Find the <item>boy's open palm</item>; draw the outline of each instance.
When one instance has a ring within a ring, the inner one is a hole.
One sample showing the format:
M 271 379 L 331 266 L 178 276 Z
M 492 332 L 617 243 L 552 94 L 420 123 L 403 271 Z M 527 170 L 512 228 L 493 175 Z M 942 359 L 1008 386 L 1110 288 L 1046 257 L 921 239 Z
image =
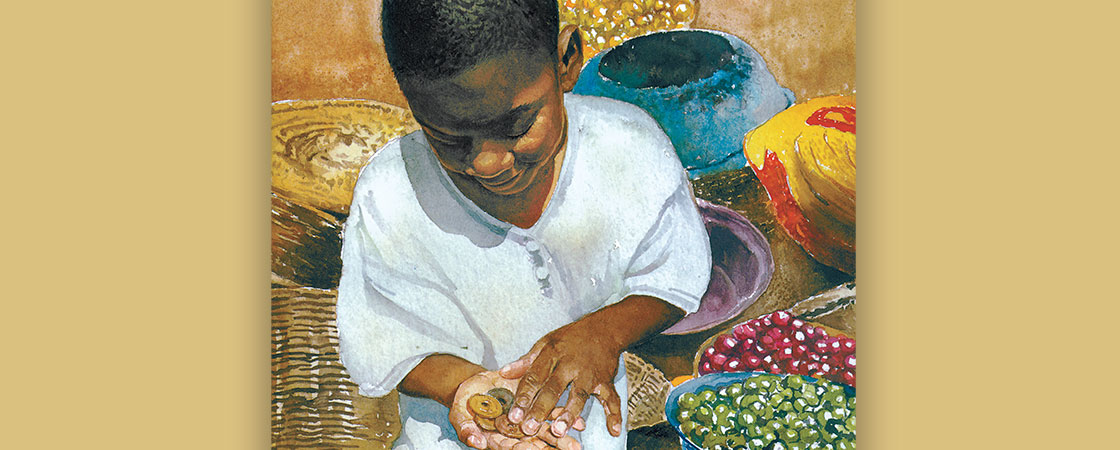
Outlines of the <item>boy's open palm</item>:
M 499 387 L 509 389 L 512 393 L 518 389 L 519 379 L 515 377 L 502 377 L 497 372 L 487 371 L 477 374 L 463 381 L 457 390 L 449 415 L 449 420 L 456 430 L 460 441 L 474 448 L 498 450 L 540 450 L 547 449 L 580 450 L 582 445 L 570 436 L 562 435 L 558 437 L 544 429 L 525 437 L 517 438 L 506 436 L 496 431 L 482 430 L 475 421 L 467 405 L 467 401 L 473 394 L 484 393 Z M 549 415 L 555 419 L 562 411 L 558 408 Z M 584 425 L 582 419 L 572 428 L 582 429 Z

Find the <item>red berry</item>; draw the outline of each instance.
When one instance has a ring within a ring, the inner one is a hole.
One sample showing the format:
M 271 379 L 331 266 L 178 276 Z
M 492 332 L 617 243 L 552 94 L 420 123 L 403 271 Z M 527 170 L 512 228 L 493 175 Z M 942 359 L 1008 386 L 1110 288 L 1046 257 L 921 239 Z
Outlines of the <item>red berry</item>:
M 845 383 L 850 385 L 854 387 L 856 386 L 856 376 L 854 372 L 850 370 L 843 371 L 842 377 Z
M 811 350 L 808 354 L 808 359 L 815 362 L 820 362 L 822 359 L 822 355 Z
M 848 355 L 844 362 L 845 365 L 850 368 L 854 370 L 856 367 L 856 355 L 852 354 L 854 355 Z
M 799 359 L 794 359 L 789 361 L 789 365 L 790 373 L 798 374 L 802 374 L 804 370 L 805 366 L 805 362 Z
M 699 367 L 699 372 L 701 375 L 715 372 L 714 368 L 711 365 L 710 361 L 706 361 L 702 363 L 700 369 Z
M 728 359 L 728 357 L 722 353 L 718 353 L 713 355 L 710 360 L 712 368 L 716 370 L 722 370 L 724 365 Z
M 768 364 L 770 363 L 774 360 L 773 356 L 769 354 L 766 355 L 762 357 L 763 362 Z
M 759 319 L 755 318 L 757 319 L 752 319 L 747 321 L 746 324 L 749 328 L 751 328 L 755 330 L 759 330 L 762 326 L 762 322 Z
M 843 347 L 841 343 L 839 338 L 835 337 L 829 337 L 826 342 L 828 343 L 830 350 L 834 353 L 840 352 Z
M 805 324 L 805 322 L 800 319 L 794 318 L 791 322 L 792 327 L 796 329 L 798 329 L 802 328 Z
M 774 362 L 776 363 L 771 363 L 768 370 L 772 373 L 782 373 L 782 369 L 779 363 Z
M 757 355 L 761 356 L 765 355 L 769 353 L 767 349 L 760 343 L 755 346 L 753 350 Z
M 715 343 L 715 349 L 719 352 L 726 353 L 733 349 L 739 342 L 733 337 L 729 335 L 723 335 L 718 338 Z
M 809 336 L 802 330 L 798 330 L 793 333 L 793 337 L 795 341 L 800 342 L 804 342 L 808 340 Z
M 844 351 L 849 353 L 854 352 L 856 348 L 856 344 L 854 339 L 846 338 L 841 338 L 841 344 Z
M 803 344 L 798 344 L 792 348 L 793 355 L 797 358 L 801 358 L 805 356 L 809 352 L 809 348 Z
M 763 361 L 759 356 L 755 355 L 748 355 L 743 361 L 745 362 L 746 366 L 752 369 L 757 369 L 762 365 Z
M 755 339 L 751 338 L 748 338 L 739 342 L 738 348 L 741 352 L 745 353 L 750 351 L 752 349 L 757 345 Z
M 806 364 L 805 367 L 805 372 L 808 374 L 814 374 L 821 369 L 821 365 L 819 362 L 814 361 Z
M 792 318 L 792 316 L 789 312 L 785 311 L 777 311 L 772 313 L 769 317 L 773 323 L 783 327 L 789 324 Z
M 791 347 L 787 347 L 779 350 L 776 355 L 778 360 L 789 360 L 793 358 L 793 351 Z
M 814 350 L 818 353 L 825 354 L 829 352 L 830 350 L 828 343 L 822 340 L 820 341 L 816 341 L 814 345 Z
M 744 324 L 742 324 L 735 327 L 733 331 L 733 336 L 741 341 L 754 338 L 756 335 L 756 330 L 752 328 L 748 327 Z
M 772 320 L 770 315 L 766 315 L 761 318 L 761 323 L 764 327 L 769 328 L 773 326 L 774 324 Z
M 709 357 L 714 356 L 717 352 L 716 350 L 713 345 L 713 347 L 708 347 L 705 351 L 705 355 Z
M 743 372 L 743 365 L 741 361 L 736 358 L 729 358 L 724 365 L 724 370 L 731 372 Z
M 822 362 L 820 366 L 820 371 L 826 374 L 830 374 L 833 372 L 834 366 L 831 365 L 826 362 Z

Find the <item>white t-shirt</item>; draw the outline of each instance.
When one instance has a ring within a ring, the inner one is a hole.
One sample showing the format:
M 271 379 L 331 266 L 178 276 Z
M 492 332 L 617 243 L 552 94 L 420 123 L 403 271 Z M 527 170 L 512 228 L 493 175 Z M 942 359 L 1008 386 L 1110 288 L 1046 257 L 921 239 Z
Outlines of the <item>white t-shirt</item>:
M 564 99 L 569 121 L 567 146 L 556 187 L 540 219 L 526 230 L 494 218 L 463 196 L 439 164 L 421 132 L 412 133 L 381 148 L 362 171 L 357 182 L 349 218 L 345 224 L 342 254 L 343 265 L 337 308 L 341 358 L 362 395 L 383 396 L 391 390 L 426 356 L 437 353 L 451 354 L 493 370 L 524 355 L 543 335 L 630 295 L 650 295 L 693 313 L 708 285 L 711 263 L 708 237 L 692 196 L 691 186 L 668 138 L 653 119 L 633 105 L 603 98 L 566 94 Z M 421 407 L 428 415 L 404 404 L 415 400 L 402 395 L 403 436 L 408 437 L 422 416 L 446 418 L 446 409 L 431 401 Z M 620 364 L 620 394 L 625 399 L 625 371 Z

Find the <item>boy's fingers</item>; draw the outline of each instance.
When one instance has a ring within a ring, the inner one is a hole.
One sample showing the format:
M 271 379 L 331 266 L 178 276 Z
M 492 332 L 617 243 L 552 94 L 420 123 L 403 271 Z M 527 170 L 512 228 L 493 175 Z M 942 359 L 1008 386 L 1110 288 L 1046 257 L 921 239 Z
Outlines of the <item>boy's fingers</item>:
M 542 427 L 535 437 L 540 443 L 547 444 L 547 448 L 556 448 L 570 450 L 578 450 L 582 447 L 575 439 L 569 436 L 564 436 L 558 437 L 552 434 L 548 427 Z
M 620 398 L 612 385 L 605 384 L 601 384 L 592 392 L 603 405 L 606 415 L 606 424 L 611 435 L 616 437 L 620 436 L 622 429 L 622 422 Z
M 552 355 L 542 353 L 536 357 L 531 366 L 520 379 L 514 399 L 514 405 L 507 414 L 511 423 L 520 424 L 527 419 L 530 406 L 534 404 L 534 399 L 538 396 L 538 392 L 542 389 L 552 373 L 555 366 L 555 359 Z M 555 401 L 550 407 L 555 405 Z
M 551 430 L 554 435 L 558 437 L 564 436 L 573 425 L 575 420 L 580 417 L 585 405 L 591 394 L 585 387 L 573 384 L 572 388 L 569 392 L 567 402 L 564 407 L 562 412 L 553 422 Z
M 550 411 L 555 408 L 562 393 L 567 388 L 568 380 L 563 378 L 557 372 L 552 372 L 542 388 L 539 389 L 531 405 L 528 409 L 524 420 L 521 424 L 521 428 L 524 433 L 528 435 L 536 434 L 540 430 Z
M 586 425 L 585 420 L 581 417 L 577 417 L 575 421 L 573 422 L 571 427 L 576 430 L 579 431 L 584 431 L 586 427 Z
M 478 426 L 472 422 L 466 423 L 462 423 L 456 426 L 458 432 L 458 436 L 461 441 L 474 448 L 481 450 L 488 449 L 487 440 Z

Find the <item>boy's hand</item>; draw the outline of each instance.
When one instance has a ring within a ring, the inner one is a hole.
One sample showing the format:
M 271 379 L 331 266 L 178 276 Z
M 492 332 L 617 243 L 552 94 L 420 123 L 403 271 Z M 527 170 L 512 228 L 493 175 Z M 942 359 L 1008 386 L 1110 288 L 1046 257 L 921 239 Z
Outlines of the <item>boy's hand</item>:
M 581 446 L 574 438 L 565 435 L 557 436 L 543 430 L 538 433 L 526 433 L 528 436 L 516 438 L 503 435 L 496 431 L 489 431 L 481 429 L 474 419 L 467 405 L 467 400 L 474 394 L 485 393 L 499 386 L 514 391 L 518 386 L 518 379 L 499 376 L 496 372 L 485 371 L 468 378 L 461 383 L 456 391 L 449 415 L 449 420 L 455 428 L 461 441 L 476 449 L 513 450 L 546 449 L 580 450 Z M 574 427 L 578 430 L 583 429 L 583 421 L 579 420 Z M 561 411 L 557 408 L 550 416 L 557 417 Z
M 608 338 L 608 333 L 591 320 L 580 320 L 553 331 L 537 342 L 528 354 L 504 367 L 498 373 L 509 379 L 521 379 L 508 415 L 510 422 L 521 425 L 522 431 L 528 435 L 545 434 L 555 437 L 564 436 L 575 420 L 579 418 L 589 397 L 596 396 L 605 408 L 608 431 L 617 438 L 622 431 L 621 399 L 614 388 L 619 356 L 625 346 Z M 556 405 L 559 397 L 571 385 L 568 401 L 550 426 L 545 423 L 546 418 Z

